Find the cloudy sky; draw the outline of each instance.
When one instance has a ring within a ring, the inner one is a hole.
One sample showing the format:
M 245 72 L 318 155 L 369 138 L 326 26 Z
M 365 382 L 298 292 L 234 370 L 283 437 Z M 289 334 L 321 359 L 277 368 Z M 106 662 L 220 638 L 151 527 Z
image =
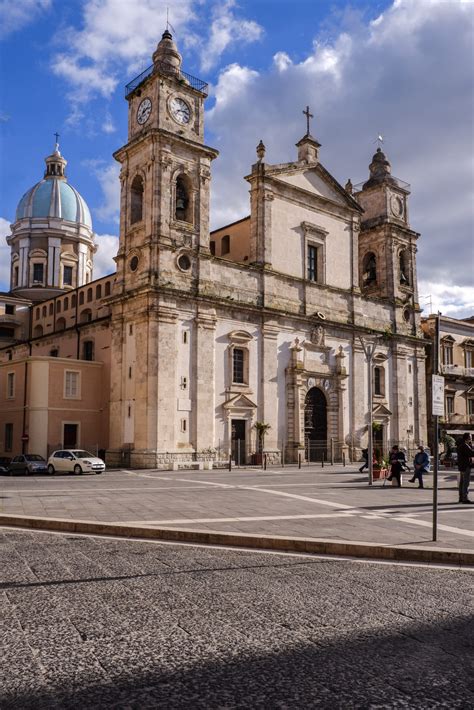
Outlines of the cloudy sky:
M 8 288 L 8 250 L 3 244 L 21 195 L 43 176 L 43 158 L 52 151 L 55 131 L 60 133 L 61 150 L 68 160 L 68 177 L 90 205 L 99 244 L 94 276 L 112 271 L 118 231 L 118 170 L 111 153 L 127 141 L 127 114 L 123 86 L 151 63 L 151 55 L 166 24 L 166 5 L 186 71 L 210 82 L 210 95 L 207 103 L 206 142 L 221 152 L 213 165 L 212 226 L 217 227 L 248 214 L 247 184 L 242 179 L 255 159 L 255 147 L 261 138 L 267 146 L 267 162 L 284 162 L 296 157 L 295 144 L 306 130 L 302 109 L 309 104 L 315 117 L 311 130 L 322 144 L 321 161 L 343 185 L 349 176 L 355 184 L 366 177 L 377 134 L 382 133 L 394 175 L 411 184 L 411 226 L 420 233 L 418 267 L 422 307 L 460 317 L 474 314 L 473 243 L 474 119 L 474 0 L 285 0 L 0 0 L 0 49 L 1 67 L 0 116 L 0 289 Z

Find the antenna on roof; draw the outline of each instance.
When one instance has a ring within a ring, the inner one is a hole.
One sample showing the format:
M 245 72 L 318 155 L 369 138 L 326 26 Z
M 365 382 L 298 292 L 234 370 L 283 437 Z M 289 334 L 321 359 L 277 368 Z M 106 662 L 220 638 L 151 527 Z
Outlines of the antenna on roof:
M 378 143 L 378 146 L 381 148 L 383 146 L 384 142 L 384 137 L 380 132 L 377 136 L 377 138 L 372 142 L 374 143 Z
M 176 35 L 176 31 L 172 24 L 169 21 L 169 7 L 167 7 L 166 10 L 166 28 L 168 31 L 170 27 L 175 35 Z

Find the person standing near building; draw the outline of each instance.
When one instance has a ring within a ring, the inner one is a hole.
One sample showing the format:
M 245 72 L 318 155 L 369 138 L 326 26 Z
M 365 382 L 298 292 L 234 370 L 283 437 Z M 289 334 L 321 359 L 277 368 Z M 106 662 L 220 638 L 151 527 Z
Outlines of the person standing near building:
M 390 475 L 387 480 L 392 481 L 394 477 L 397 481 L 399 487 L 401 487 L 401 473 L 403 469 L 403 463 L 404 455 L 400 451 L 398 445 L 394 445 L 391 451 L 389 456 L 390 470 Z
M 463 436 L 457 448 L 458 462 L 458 469 L 460 473 L 459 488 L 459 502 L 465 504 L 473 504 L 474 502 L 468 498 L 471 472 L 471 468 L 474 456 L 474 450 L 472 446 L 472 441 L 471 434 L 466 432 Z
M 366 448 L 362 449 L 362 456 L 364 460 L 364 464 L 359 468 L 359 472 L 362 473 L 365 468 L 368 468 L 368 450 L 369 449 Z
M 428 471 L 430 462 L 429 457 L 425 450 L 423 446 L 419 446 L 416 454 L 414 458 L 414 472 L 413 477 L 408 482 L 414 483 L 417 479 L 419 484 L 418 487 L 423 489 L 423 474 Z

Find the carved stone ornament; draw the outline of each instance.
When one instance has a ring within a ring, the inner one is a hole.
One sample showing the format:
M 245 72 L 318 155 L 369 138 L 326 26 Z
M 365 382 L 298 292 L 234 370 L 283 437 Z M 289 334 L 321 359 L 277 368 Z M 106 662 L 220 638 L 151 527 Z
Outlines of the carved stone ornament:
M 323 326 L 319 325 L 311 331 L 311 342 L 315 345 L 319 347 L 325 347 L 325 332 Z

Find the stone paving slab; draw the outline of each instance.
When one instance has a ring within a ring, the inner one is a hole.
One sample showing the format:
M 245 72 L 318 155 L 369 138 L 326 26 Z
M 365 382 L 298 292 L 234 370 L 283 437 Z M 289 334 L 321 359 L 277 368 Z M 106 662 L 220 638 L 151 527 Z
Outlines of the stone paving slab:
M 100 476 L 57 476 L 1 477 L 0 512 L 6 514 L 104 522 L 177 529 L 184 528 L 193 530 L 343 540 L 389 545 L 425 546 L 474 550 L 474 508 L 457 504 L 456 475 L 449 472 L 440 476 L 438 541 L 432 542 L 432 491 L 408 485 L 398 489 L 377 482 L 369 488 L 366 478 L 353 469 L 307 467 L 287 469 L 215 471 L 109 471 Z
M 0 531 L 1 580 L 0 587 L 0 661 L 2 710 L 152 709 L 181 710 L 260 710 L 417 708 L 421 710 L 462 709 L 474 706 L 473 573 L 466 570 L 334 560 L 267 553 L 15 531 Z

